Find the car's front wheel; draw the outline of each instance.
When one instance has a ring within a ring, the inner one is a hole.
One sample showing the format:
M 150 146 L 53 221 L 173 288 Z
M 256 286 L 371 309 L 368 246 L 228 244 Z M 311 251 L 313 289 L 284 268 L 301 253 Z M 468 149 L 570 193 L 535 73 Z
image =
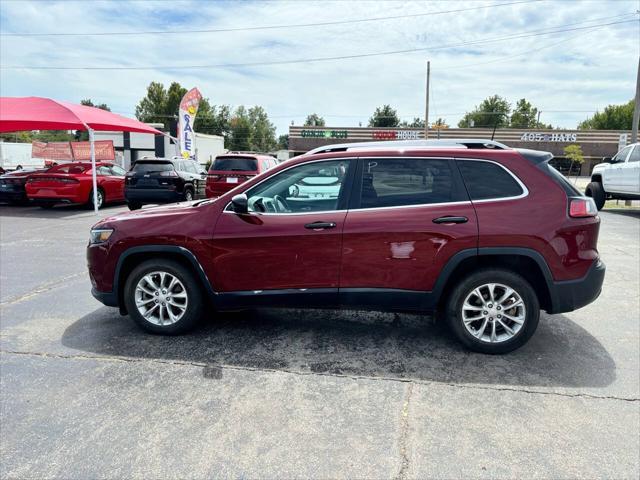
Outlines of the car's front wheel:
M 169 260 L 153 259 L 142 263 L 135 268 L 128 277 L 124 289 L 124 302 L 128 312 L 135 322 L 146 331 L 159 334 L 178 334 L 186 332 L 195 326 L 201 318 L 203 307 L 203 301 L 202 292 L 199 284 L 192 272 L 177 262 Z
M 463 345 L 472 350 L 483 353 L 498 354 L 510 352 L 524 345 L 534 333 L 538 324 L 540 312 L 539 302 L 535 291 L 523 277 L 511 271 L 496 269 L 488 269 L 478 271 L 466 277 L 455 286 L 447 301 L 446 314 L 452 330 Z

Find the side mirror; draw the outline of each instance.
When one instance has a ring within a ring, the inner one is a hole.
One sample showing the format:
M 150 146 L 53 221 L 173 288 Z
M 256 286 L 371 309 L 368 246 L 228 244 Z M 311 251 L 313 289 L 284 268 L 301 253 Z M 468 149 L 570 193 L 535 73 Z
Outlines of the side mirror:
M 244 194 L 238 194 L 233 197 L 231 201 L 232 205 L 233 212 L 240 214 L 244 214 L 248 213 L 248 197 Z

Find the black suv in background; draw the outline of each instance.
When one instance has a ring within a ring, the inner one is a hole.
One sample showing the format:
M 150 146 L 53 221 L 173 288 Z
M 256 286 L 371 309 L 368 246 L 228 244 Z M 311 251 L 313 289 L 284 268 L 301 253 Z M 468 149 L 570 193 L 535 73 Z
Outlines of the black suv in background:
M 190 200 L 202 196 L 206 182 L 206 172 L 196 161 L 182 159 L 144 158 L 135 162 L 125 177 L 125 196 L 130 210 L 135 210 L 141 208 L 145 204 L 169 203 Z

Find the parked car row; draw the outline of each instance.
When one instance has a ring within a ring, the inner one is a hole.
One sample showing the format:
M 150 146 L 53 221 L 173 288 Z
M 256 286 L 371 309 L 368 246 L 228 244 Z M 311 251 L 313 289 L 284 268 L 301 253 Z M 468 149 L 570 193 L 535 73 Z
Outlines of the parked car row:
M 193 200 L 197 198 L 220 196 L 236 186 L 277 165 L 276 160 L 272 156 L 248 154 L 227 154 L 218 157 L 214 160 L 208 173 L 196 162 L 182 159 L 144 158 L 136 161 L 129 172 L 110 162 L 97 162 L 96 169 L 98 209 L 107 203 L 126 202 L 131 210 L 136 210 L 147 204 L 159 204 Z M 93 208 L 93 171 L 90 162 L 71 162 L 37 170 L 19 170 L 0 175 L 0 202 L 15 204 L 35 203 L 46 209 L 60 203 L 85 204 Z

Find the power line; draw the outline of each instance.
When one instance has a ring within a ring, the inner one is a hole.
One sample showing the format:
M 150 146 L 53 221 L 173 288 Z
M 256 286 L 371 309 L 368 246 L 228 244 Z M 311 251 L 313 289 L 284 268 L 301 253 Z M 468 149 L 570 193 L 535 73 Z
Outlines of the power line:
M 552 30 L 544 32 L 536 31 L 530 31 L 526 33 L 494 38 L 471 41 L 454 44 L 380 52 L 326 57 L 318 57 L 302 59 L 223 64 L 166 66 L 84 66 L 80 67 L 58 66 L 34 66 L 0 65 L 0 69 L 57 70 L 167 70 L 229 68 L 281 65 L 333 61 L 412 53 L 439 50 L 504 41 L 522 38 L 528 38 L 567 32 L 593 29 L 601 27 L 636 22 L 636 20 L 621 20 L 618 21 L 587 26 Z
M 298 24 L 280 25 L 226 28 L 214 29 L 188 30 L 173 30 L 131 31 L 109 32 L 56 32 L 52 33 L 36 32 L 22 32 L 0 33 L 0 36 L 13 37 L 74 36 L 112 36 L 155 35 L 164 34 L 175 35 L 209 33 L 227 33 L 232 32 L 266 30 L 300 28 L 339 25 L 372 22 L 399 19 L 441 15 L 455 13 L 521 4 L 536 3 L 545 0 L 520 0 L 506 3 L 492 4 L 449 10 L 409 14 L 381 17 L 377 17 L 349 20 L 345 20 Z

